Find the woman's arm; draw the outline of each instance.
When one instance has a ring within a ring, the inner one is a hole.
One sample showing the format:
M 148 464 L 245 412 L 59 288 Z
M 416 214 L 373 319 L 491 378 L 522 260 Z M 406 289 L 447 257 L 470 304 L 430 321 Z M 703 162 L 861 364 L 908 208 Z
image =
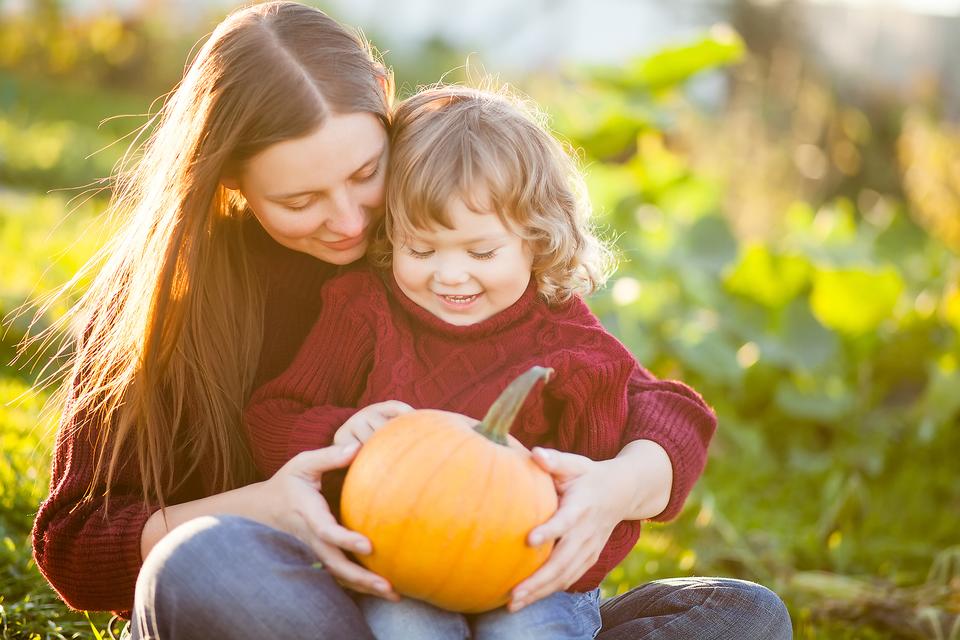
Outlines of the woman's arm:
M 640 520 L 651 519 L 662 513 L 667 506 L 671 495 L 673 472 L 670 458 L 664 448 L 654 441 L 642 439 L 628 443 L 614 459 L 605 462 L 611 476 L 618 479 L 624 493 L 617 499 L 623 507 L 623 520 Z
M 658 380 L 638 366 L 630 375 L 623 400 L 627 403 L 623 447 L 613 459 L 597 461 L 577 454 L 534 448 L 534 460 L 553 476 L 560 495 L 560 506 L 554 516 L 530 533 L 529 544 L 536 545 L 548 540 L 559 540 L 547 562 L 537 572 L 514 589 L 510 607 L 515 610 L 571 585 L 588 571 L 604 573 L 613 566 L 596 566 L 614 529 L 624 521 L 646 519 L 669 520 L 678 513 L 705 464 L 707 446 L 716 427 L 716 419 L 712 411 L 692 389 L 680 383 Z M 589 405 L 566 412 L 577 417 L 577 429 L 584 430 L 584 419 L 624 415 L 618 391 L 615 395 L 610 385 L 599 385 L 588 393 L 575 394 L 589 399 Z M 606 551 L 607 565 L 611 564 L 611 552 Z
M 268 480 L 193 501 L 167 507 L 164 511 L 156 511 L 147 519 L 140 538 L 141 555 L 145 558 L 155 545 L 173 528 L 198 516 L 228 514 L 246 517 L 293 535 L 311 547 L 324 567 L 343 584 L 353 590 L 392 599 L 397 598 L 386 580 L 349 560 L 342 549 L 358 553 L 370 553 L 371 547 L 367 538 L 342 526 L 334 519 L 320 491 L 323 473 L 348 466 L 359 449 L 358 444 L 344 447 L 330 447 L 302 453 L 293 458 Z

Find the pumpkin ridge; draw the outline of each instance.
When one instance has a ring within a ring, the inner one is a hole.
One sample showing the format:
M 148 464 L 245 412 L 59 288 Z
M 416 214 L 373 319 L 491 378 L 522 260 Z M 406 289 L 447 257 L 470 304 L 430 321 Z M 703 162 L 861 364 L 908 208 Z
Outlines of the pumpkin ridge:
M 426 598 L 433 598 L 438 592 L 442 590 L 449 581 L 449 577 L 455 574 L 457 570 L 461 567 L 462 562 L 466 557 L 463 551 L 463 546 L 462 544 L 456 556 L 460 560 L 456 563 L 452 563 L 443 580 L 438 581 L 438 588 L 423 596 Z M 491 458 L 486 475 L 486 482 L 484 486 L 488 486 L 496 471 L 496 458 Z M 484 508 L 491 497 L 491 493 L 488 491 L 483 491 L 484 500 L 476 508 L 477 512 L 486 513 Z M 468 533 L 464 538 L 468 541 L 472 540 L 476 532 L 478 523 L 475 519 Z
M 459 453 L 460 445 L 467 441 L 474 435 L 472 431 L 470 432 L 462 432 L 463 437 L 456 442 L 455 446 L 451 444 L 451 451 L 443 461 L 437 464 L 429 478 L 424 481 L 423 486 L 429 485 L 440 475 L 444 467 L 455 454 Z M 401 549 L 405 547 L 404 542 L 409 535 L 410 529 L 406 527 L 396 543 L 395 548 Z M 414 513 L 420 505 L 423 499 L 423 493 L 421 492 L 409 507 L 407 513 Z M 393 573 L 396 568 L 396 564 L 399 554 L 393 553 L 388 562 L 389 572 Z M 423 440 L 417 441 L 412 449 L 417 445 L 424 445 L 432 439 L 432 436 Z M 439 435 L 443 435 L 443 429 L 438 429 L 430 436 Z M 409 486 L 404 489 L 409 491 Z
M 370 518 L 379 512 L 379 506 L 383 503 L 385 495 L 393 495 L 388 491 L 378 491 L 369 508 L 364 510 L 362 522 L 356 523 L 355 529 L 360 530 L 366 530 L 369 524 Z M 397 459 L 401 461 L 404 455 L 421 443 L 421 441 L 413 441 L 398 452 Z
M 517 559 L 517 561 L 511 567 L 511 575 L 516 575 L 520 567 L 524 565 L 526 559 L 522 556 Z M 522 473 L 520 477 L 528 480 L 527 487 L 524 489 L 528 491 L 532 489 L 531 484 L 533 484 L 529 482 L 529 476 L 528 476 L 523 475 Z M 516 585 L 516 584 L 510 586 L 510 590 L 512 590 Z M 525 535 L 523 542 L 525 545 L 526 543 L 526 537 Z M 544 522 L 542 521 L 536 526 L 538 526 Z M 551 552 L 552 550 L 552 544 L 551 546 Z M 526 579 L 526 576 L 525 578 L 522 579 Z
M 512 501 L 509 503 L 512 508 L 511 510 L 503 509 L 497 512 L 500 517 L 497 521 L 498 528 L 501 528 L 504 522 L 509 522 L 513 519 L 517 509 L 517 501 Z M 517 482 L 517 478 L 523 476 L 520 472 L 521 466 L 510 464 L 510 469 L 511 475 L 509 484 L 514 487 L 518 487 Z M 516 564 L 511 567 L 512 573 L 515 576 L 516 569 L 524 563 L 522 557 Z

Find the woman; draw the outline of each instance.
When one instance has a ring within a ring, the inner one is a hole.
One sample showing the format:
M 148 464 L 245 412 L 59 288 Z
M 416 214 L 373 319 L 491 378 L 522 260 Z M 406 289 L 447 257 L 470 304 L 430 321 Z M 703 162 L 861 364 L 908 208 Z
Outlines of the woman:
M 112 208 L 125 223 L 95 263 L 99 271 L 71 315 L 84 329 L 74 348 L 63 421 L 57 440 L 50 495 L 38 512 L 33 538 L 37 565 L 69 605 L 80 609 L 134 612 L 134 637 L 300 637 L 306 628 L 319 637 L 371 637 L 346 589 L 396 599 L 387 581 L 347 559 L 344 551 L 364 551 L 370 542 L 337 524 L 318 490 L 324 472 L 348 465 L 356 451 L 333 447 L 301 454 L 268 479 L 257 483 L 240 413 L 251 388 L 285 369 L 317 314 L 320 287 L 330 276 L 364 256 L 368 228 L 382 208 L 392 80 L 361 41 L 317 10 L 281 1 L 238 10 L 219 25 L 157 117 L 137 164 L 119 175 Z M 670 633 L 695 636 L 715 619 L 728 637 L 789 637 L 783 606 L 772 592 L 748 583 L 716 580 L 701 588 L 692 583 L 646 586 L 611 603 L 602 638 L 656 637 L 658 627 L 670 625 Z M 699 411 L 673 459 L 654 442 L 633 486 L 645 487 L 623 509 L 655 504 L 667 505 L 659 517 L 675 515 L 702 469 L 713 416 Z M 546 537 L 573 539 L 595 503 L 603 503 L 598 476 L 587 460 L 557 455 L 545 466 L 571 483 L 556 515 L 540 529 Z M 527 603 L 564 587 L 568 565 L 586 561 L 575 545 L 561 541 L 549 562 L 524 584 Z

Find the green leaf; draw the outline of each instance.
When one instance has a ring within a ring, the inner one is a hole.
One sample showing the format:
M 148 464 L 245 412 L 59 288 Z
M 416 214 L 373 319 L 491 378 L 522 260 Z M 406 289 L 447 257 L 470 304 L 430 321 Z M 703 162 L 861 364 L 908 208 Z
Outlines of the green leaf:
M 840 343 L 837 335 L 820 324 L 811 312 L 805 300 L 795 300 L 788 305 L 785 311 L 782 328 L 778 336 L 766 336 L 762 344 L 762 351 L 769 360 L 796 369 L 815 370 L 830 363 L 840 356 Z
M 685 259 L 692 266 L 713 273 L 719 273 L 737 257 L 737 243 L 726 220 L 719 216 L 708 216 L 697 219 L 686 234 L 685 243 L 686 252 Z
M 774 255 L 767 247 L 757 244 L 746 246 L 739 261 L 725 279 L 726 287 L 730 292 L 741 295 L 771 308 L 779 308 L 796 297 L 807 284 L 811 268 L 807 259 L 803 256 L 785 255 Z
M 859 269 L 819 270 L 814 276 L 810 302 L 814 314 L 821 323 L 842 333 L 852 336 L 864 335 L 877 329 L 882 322 L 891 316 L 896 303 L 904 288 L 904 283 L 898 271 L 893 266 L 880 269 Z
M 714 331 L 702 332 L 700 327 L 687 325 L 681 335 L 674 337 L 671 341 L 672 347 L 683 364 L 704 377 L 731 386 L 737 386 L 743 377 L 743 370 L 737 361 L 735 347 Z
M 796 376 L 792 379 L 784 379 L 778 384 L 775 394 L 775 402 L 782 411 L 793 418 L 826 422 L 836 422 L 848 415 L 855 406 L 855 399 L 851 391 L 842 379 L 834 377 L 826 379 L 803 376 Z
M 651 56 L 636 60 L 624 68 L 598 70 L 595 75 L 608 84 L 625 90 L 654 93 L 674 88 L 698 73 L 738 62 L 745 56 L 746 48 L 742 38 L 729 27 L 722 26 L 713 29 L 707 36 L 695 42 L 664 49 Z

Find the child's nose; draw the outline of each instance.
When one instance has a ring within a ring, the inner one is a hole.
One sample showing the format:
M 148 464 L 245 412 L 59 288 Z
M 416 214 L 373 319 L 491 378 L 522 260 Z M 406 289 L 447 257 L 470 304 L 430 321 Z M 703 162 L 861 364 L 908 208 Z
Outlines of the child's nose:
M 434 273 L 434 278 L 438 283 L 448 285 L 457 285 L 466 282 L 470 276 L 456 261 L 448 261 L 441 265 Z

